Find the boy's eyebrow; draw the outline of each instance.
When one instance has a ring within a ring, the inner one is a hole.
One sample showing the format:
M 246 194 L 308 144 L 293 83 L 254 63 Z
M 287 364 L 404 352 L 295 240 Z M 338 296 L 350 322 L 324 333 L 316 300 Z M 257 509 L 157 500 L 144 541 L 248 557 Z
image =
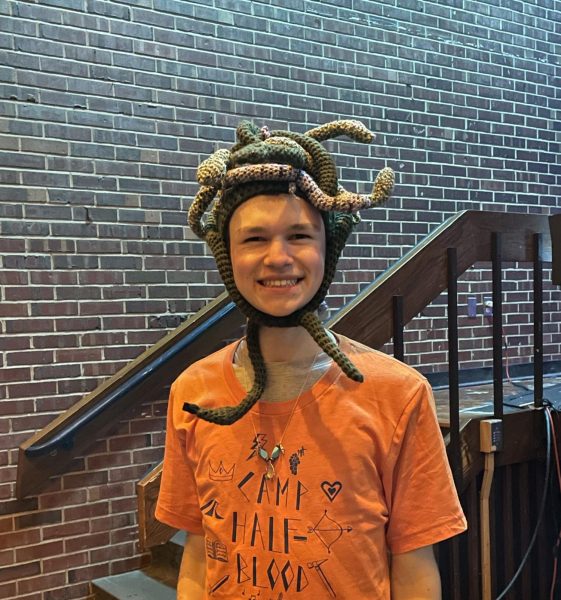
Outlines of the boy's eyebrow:
M 320 231 L 320 226 L 314 223 L 310 222 L 308 223 L 296 223 L 287 227 L 288 231 L 311 231 L 309 230 Z M 268 228 L 258 225 L 253 226 L 242 226 L 237 229 L 237 232 L 245 234 L 258 234 L 266 232 Z

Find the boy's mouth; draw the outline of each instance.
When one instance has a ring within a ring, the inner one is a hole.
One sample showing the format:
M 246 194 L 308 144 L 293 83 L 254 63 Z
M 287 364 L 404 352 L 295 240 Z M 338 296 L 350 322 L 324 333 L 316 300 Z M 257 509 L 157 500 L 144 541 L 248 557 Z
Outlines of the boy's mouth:
M 279 288 L 292 287 L 296 285 L 301 279 L 296 278 L 292 279 L 282 279 L 260 280 L 259 282 L 262 286 L 270 288 Z

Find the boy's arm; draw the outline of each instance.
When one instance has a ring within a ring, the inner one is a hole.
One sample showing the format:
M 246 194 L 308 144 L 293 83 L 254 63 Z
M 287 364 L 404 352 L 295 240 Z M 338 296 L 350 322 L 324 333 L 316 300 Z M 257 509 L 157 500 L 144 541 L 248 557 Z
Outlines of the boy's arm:
M 205 540 L 204 535 L 198 535 L 187 533 L 180 569 L 177 588 L 177 600 L 200 600 L 204 598 L 205 592 L 206 561 Z
M 391 600 L 441 600 L 441 584 L 439 572 L 432 546 L 426 546 L 418 549 L 400 554 L 394 554 L 391 558 Z

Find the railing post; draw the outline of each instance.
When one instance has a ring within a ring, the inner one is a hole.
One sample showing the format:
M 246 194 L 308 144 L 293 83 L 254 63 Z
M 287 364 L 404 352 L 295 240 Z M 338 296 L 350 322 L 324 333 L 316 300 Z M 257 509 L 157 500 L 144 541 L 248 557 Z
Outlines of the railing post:
M 492 293 L 493 309 L 492 332 L 493 354 L 493 375 L 494 407 L 494 418 L 499 419 L 503 418 L 503 358 L 502 345 L 503 343 L 502 328 L 502 253 L 501 234 L 493 231 L 491 252 L 492 262 Z
M 542 248 L 543 242 L 541 234 L 537 233 L 533 237 L 534 250 L 533 295 L 534 335 L 534 407 L 543 407 L 543 271 Z
M 393 317 L 393 337 L 394 357 L 400 361 L 404 361 L 404 340 L 403 331 L 404 327 L 403 306 L 403 295 L 394 295 L 392 299 Z
M 457 286 L 457 248 L 447 248 L 448 303 L 448 359 L 449 393 L 450 442 L 450 455 L 452 472 L 456 486 L 459 487 L 462 477 L 462 471 L 460 443 L 459 396 L 459 373 L 458 350 L 458 309 Z

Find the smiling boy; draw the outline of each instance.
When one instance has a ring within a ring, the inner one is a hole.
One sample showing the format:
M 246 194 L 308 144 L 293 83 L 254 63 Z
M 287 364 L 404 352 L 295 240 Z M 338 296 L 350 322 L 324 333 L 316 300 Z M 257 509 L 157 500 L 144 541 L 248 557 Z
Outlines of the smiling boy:
M 163 477 L 156 515 L 163 522 L 189 532 L 180 571 L 177 598 L 255 598 L 270 600 L 338 598 L 342 599 L 403 600 L 440 598 L 440 580 L 431 545 L 465 530 L 465 520 L 453 487 L 427 381 L 414 370 L 387 356 L 324 329 L 316 314 L 335 272 L 337 259 L 355 222 L 357 209 L 383 201 L 394 181 L 386 169 L 378 177 L 371 198 L 348 193 L 338 186 L 334 162 L 319 142 L 344 133 L 358 141 L 369 141 L 372 136 L 360 123 L 341 121 L 301 134 L 274 132 L 245 123 L 238 128 L 238 144 L 230 151 L 220 150 L 201 166 L 198 174 L 202 187 L 190 211 L 190 227 L 210 244 L 228 292 L 248 319 L 247 336 L 189 367 L 173 384 L 170 398 Z M 212 203 L 212 211 L 203 226 L 202 217 Z

